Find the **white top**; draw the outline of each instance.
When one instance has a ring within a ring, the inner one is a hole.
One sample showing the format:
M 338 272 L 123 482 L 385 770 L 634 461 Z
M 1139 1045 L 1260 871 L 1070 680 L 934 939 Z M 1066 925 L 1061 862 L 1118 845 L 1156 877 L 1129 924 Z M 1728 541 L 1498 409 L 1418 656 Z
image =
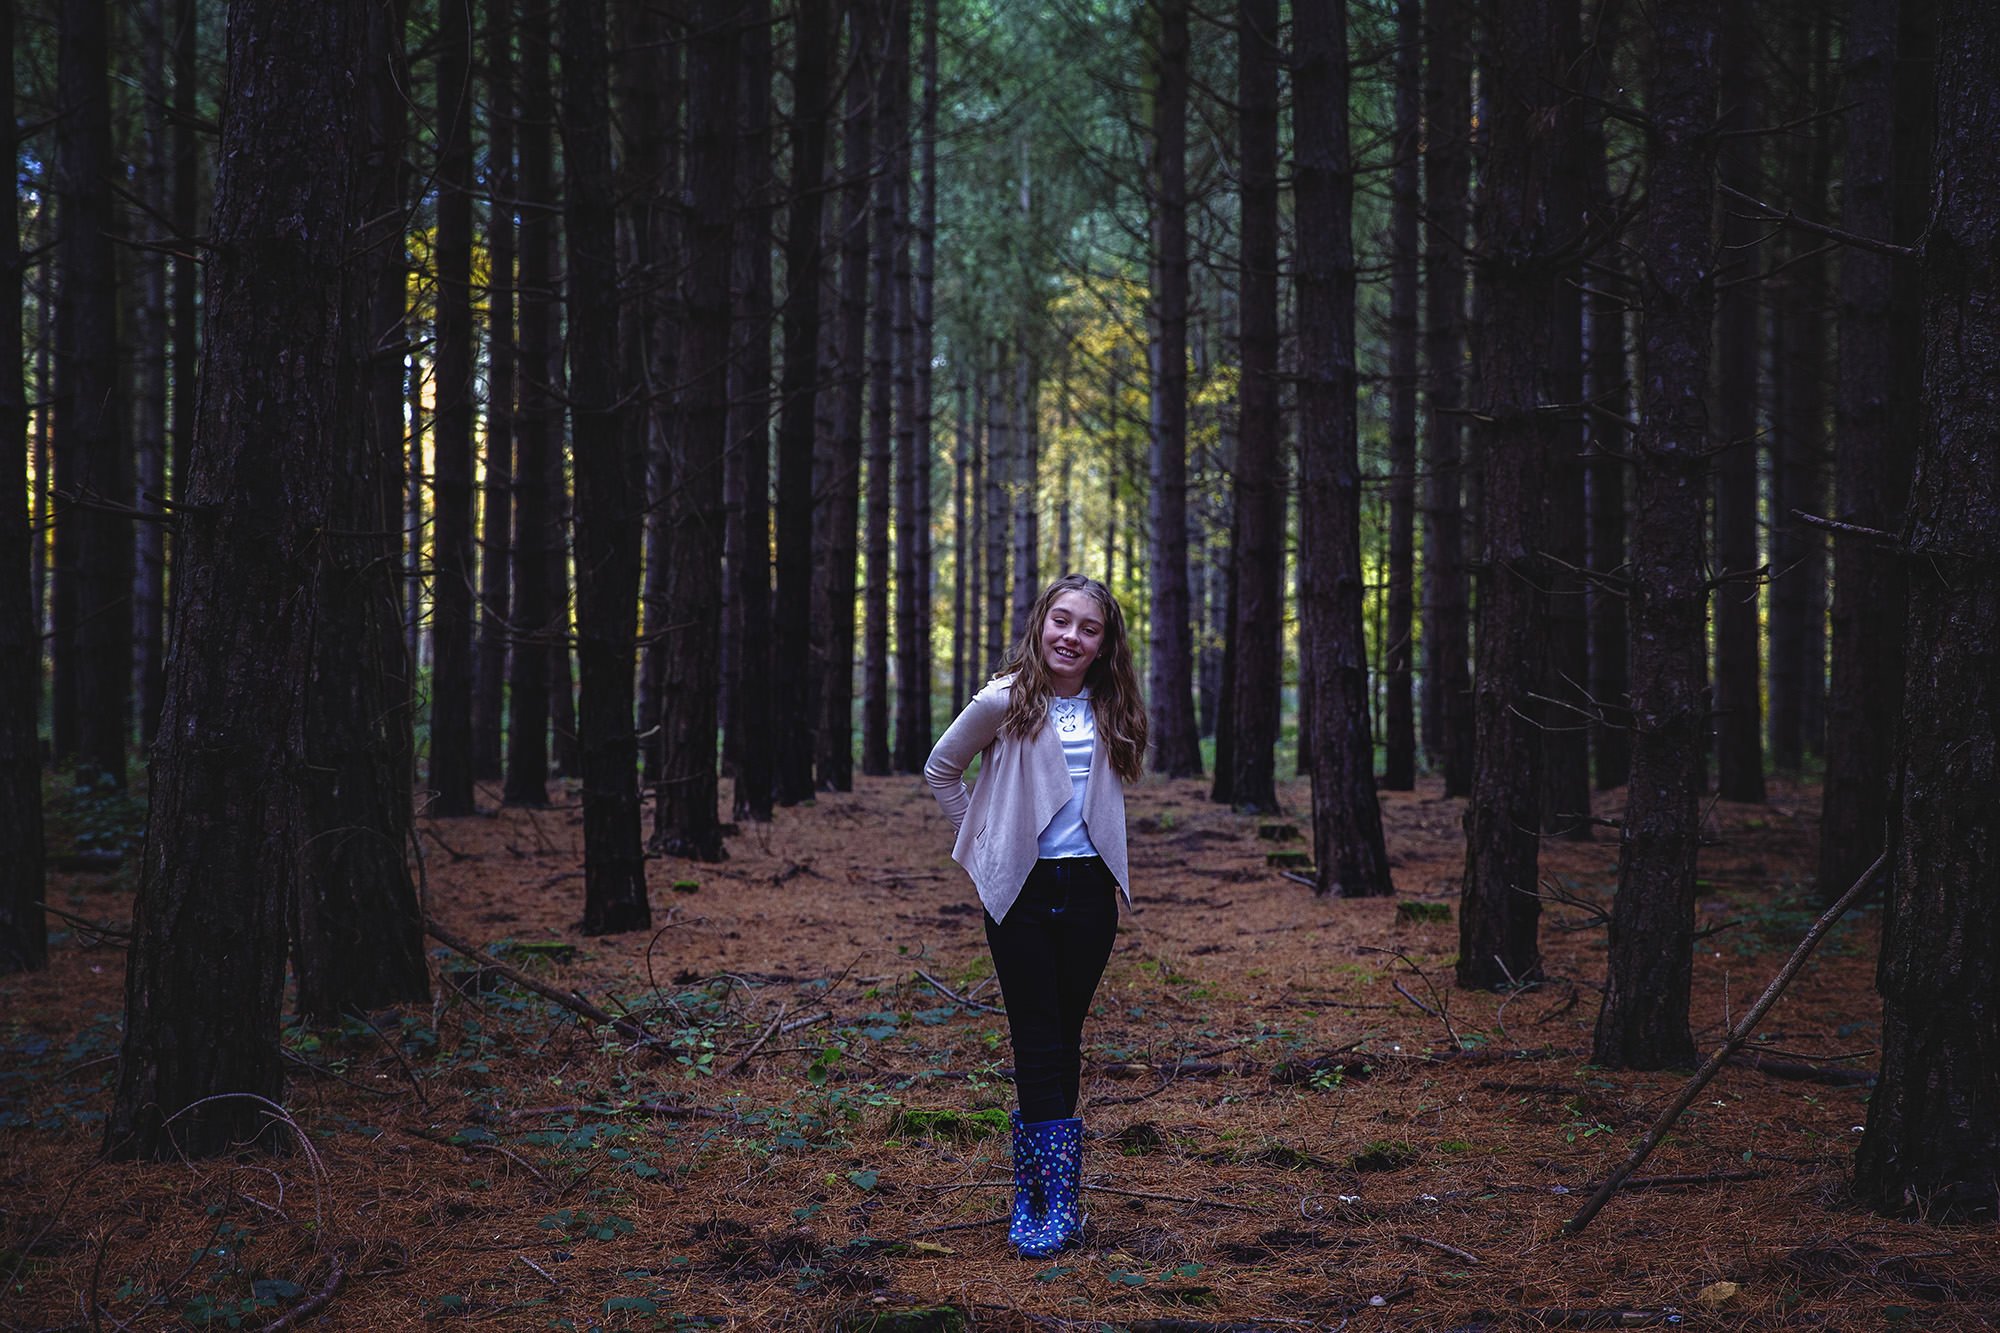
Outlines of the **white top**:
M 1071 795 L 1037 837 L 1037 856 L 1044 859 L 1086 857 L 1099 855 L 1084 824 L 1083 812 L 1096 736 L 1094 711 L 1087 686 L 1072 697 L 1051 696 L 1048 705 L 1048 722 L 1060 740 L 1072 787 Z

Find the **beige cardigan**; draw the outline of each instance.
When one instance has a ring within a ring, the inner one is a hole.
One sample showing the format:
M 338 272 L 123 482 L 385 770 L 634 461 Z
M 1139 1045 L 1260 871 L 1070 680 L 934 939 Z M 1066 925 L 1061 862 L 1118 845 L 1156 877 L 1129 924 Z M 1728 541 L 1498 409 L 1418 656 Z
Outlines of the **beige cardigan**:
M 996 921 L 1004 919 L 1037 859 L 1037 837 L 1072 795 L 1073 787 L 1058 735 L 1046 724 L 1028 741 L 1001 734 L 1012 678 L 1005 675 L 988 683 L 939 739 L 925 767 L 925 777 L 956 834 L 953 856 L 969 873 L 983 905 Z M 1086 831 L 1130 905 L 1123 788 L 1101 738 L 1095 744 L 1082 813 Z M 969 792 L 961 776 L 975 754 L 984 755 L 976 788 Z

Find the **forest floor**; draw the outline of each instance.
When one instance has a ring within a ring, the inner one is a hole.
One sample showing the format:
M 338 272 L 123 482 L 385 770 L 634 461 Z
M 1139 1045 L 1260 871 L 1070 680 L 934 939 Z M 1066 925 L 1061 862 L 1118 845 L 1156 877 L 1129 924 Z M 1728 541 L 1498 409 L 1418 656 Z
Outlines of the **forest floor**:
M 1509 996 L 1451 989 L 1457 922 L 1424 920 L 1399 902 L 1456 909 L 1462 806 L 1431 785 L 1384 796 L 1397 899 L 1322 901 L 1269 865 L 1258 820 L 1210 804 L 1202 783 L 1150 781 L 1133 795 L 1131 848 L 1138 910 L 1126 918 L 1086 1036 L 1086 1243 L 1052 1260 L 1021 1260 L 1006 1247 L 1008 1051 L 973 892 L 948 857 L 948 831 L 919 779 L 870 780 L 733 836 L 725 865 L 652 862 L 655 932 L 583 938 L 578 808 L 421 821 L 429 910 L 438 924 L 520 970 L 644 1024 L 650 1041 L 598 1027 L 439 946 L 435 1002 L 315 1032 L 288 1027 L 290 1155 L 161 1165 L 110 1164 L 97 1157 L 122 1008 L 123 946 L 83 927 L 63 929 L 46 974 L 0 980 L 0 1319 L 6 1328 L 394 1328 L 447 1320 L 500 1328 L 1481 1329 L 1634 1327 L 1990 1328 L 2000 1324 L 2000 1233 L 1878 1218 L 1846 1197 L 1880 1026 L 1872 975 L 1880 912 L 1863 909 L 1834 931 L 1758 1034 L 1764 1068 L 1726 1067 L 1634 1180 L 1577 1239 L 1559 1230 L 1680 1087 L 1687 1072 L 1613 1073 L 1588 1064 L 1606 937 L 1582 902 L 1609 900 L 1615 843 L 1547 843 L 1543 874 L 1574 902 L 1544 912 L 1545 981 Z M 1779 784 L 1765 807 L 1716 807 L 1702 871 L 1693 1018 L 1704 1053 L 1759 993 L 1813 917 L 1817 790 Z M 82 921 L 128 924 L 130 856 L 120 872 L 61 875 L 50 900 Z

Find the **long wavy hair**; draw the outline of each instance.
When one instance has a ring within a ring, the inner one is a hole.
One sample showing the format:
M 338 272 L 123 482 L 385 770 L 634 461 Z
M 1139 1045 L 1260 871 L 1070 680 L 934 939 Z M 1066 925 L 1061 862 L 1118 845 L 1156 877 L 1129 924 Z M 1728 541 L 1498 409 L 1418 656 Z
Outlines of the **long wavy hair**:
M 1142 775 L 1148 732 L 1146 710 L 1135 675 L 1125 619 L 1117 601 L 1105 584 L 1075 572 L 1052 581 L 1034 604 L 1025 633 L 1002 665 L 1000 674 L 1013 674 L 1007 710 L 1001 726 L 1010 734 L 1023 739 L 1037 735 L 1046 719 L 1053 688 L 1040 645 L 1051 604 L 1065 592 L 1082 591 L 1098 602 L 1104 626 L 1098 654 L 1087 670 L 1084 684 L 1089 688 L 1097 729 L 1114 771 L 1127 783 L 1136 783 Z

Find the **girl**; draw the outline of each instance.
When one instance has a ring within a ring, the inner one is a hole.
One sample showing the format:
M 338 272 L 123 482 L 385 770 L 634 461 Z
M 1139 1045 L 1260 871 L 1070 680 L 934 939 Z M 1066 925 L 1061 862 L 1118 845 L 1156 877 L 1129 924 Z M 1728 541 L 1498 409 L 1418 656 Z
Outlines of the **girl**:
M 1116 936 L 1119 893 L 1130 907 L 1123 788 L 1140 777 L 1148 730 L 1121 609 L 1104 584 L 1075 573 L 1052 582 L 1035 604 L 1026 632 L 1001 669 L 940 738 L 926 765 L 925 776 L 956 834 L 953 857 L 966 868 L 986 909 L 985 927 L 1009 1022 L 1019 1106 L 1013 1117 L 1015 1200 L 1008 1238 L 1024 1256 L 1051 1255 L 1080 1236 L 1081 1120 L 1077 1118 L 1081 1029 Z M 983 757 L 976 790 L 968 792 L 961 776 L 974 754 Z

